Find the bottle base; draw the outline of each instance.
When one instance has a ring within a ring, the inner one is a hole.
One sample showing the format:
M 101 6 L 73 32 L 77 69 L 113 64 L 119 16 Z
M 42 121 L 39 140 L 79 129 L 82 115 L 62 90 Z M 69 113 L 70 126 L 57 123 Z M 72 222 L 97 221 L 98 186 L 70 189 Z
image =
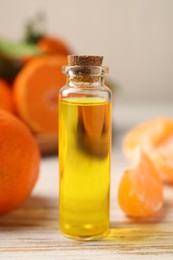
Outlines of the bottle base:
M 68 232 L 67 228 L 65 231 L 63 228 L 60 228 L 61 233 L 66 237 L 70 239 L 82 241 L 91 241 L 100 240 L 107 236 L 109 234 L 110 230 L 111 229 L 107 228 L 101 231 L 101 232 L 89 234 L 89 232 L 86 232 L 86 235 L 83 231 L 82 234 L 77 234 L 77 232 L 74 232 L 74 229 L 73 232 Z

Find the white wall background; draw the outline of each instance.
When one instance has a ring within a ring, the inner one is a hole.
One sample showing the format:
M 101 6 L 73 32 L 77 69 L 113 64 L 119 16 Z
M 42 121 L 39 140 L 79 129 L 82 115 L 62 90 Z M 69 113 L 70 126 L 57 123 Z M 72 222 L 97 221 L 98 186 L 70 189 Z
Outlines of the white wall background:
M 76 52 L 82 54 L 101 54 L 105 56 L 105 65 L 109 65 L 111 70 L 110 76 L 117 81 L 121 86 L 120 99 L 131 102 L 134 101 L 171 101 L 173 98 L 173 0 L 86 0 L 88 1 L 80 0 L 0 0 L 0 36 L 7 36 L 13 39 L 19 39 L 23 32 L 23 25 L 28 18 L 32 17 L 40 10 L 44 11 L 47 16 L 47 28 L 49 33 L 61 36 L 68 41 Z

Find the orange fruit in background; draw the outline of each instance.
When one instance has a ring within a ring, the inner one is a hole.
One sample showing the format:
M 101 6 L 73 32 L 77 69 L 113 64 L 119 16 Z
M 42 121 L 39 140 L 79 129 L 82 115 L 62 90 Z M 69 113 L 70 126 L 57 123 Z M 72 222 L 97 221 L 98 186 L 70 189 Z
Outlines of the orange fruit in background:
M 173 134 L 173 121 L 171 118 L 165 117 L 158 117 L 143 123 L 135 127 L 135 128 L 128 132 L 124 139 L 123 145 L 123 149 L 125 154 L 130 161 L 135 161 L 138 154 L 138 149 L 141 148 L 146 151 L 149 152 L 151 151 L 158 146 L 172 134 Z
M 157 170 L 161 177 L 164 182 L 169 184 L 173 184 L 173 134 L 170 136 L 155 149 L 152 152 L 150 156 L 151 156 L 152 160 L 154 163 Z
M 37 180 L 39 173 L 40 154 L 39 153 L 38 147 L 30 131 L 24 123 L 10 113 L 0 110 L 0 214 L 10 211 L 14 209 L 20 205 L 29 195 L 33 188 Z
M 7 111 L 12 112 L 13 112 L 13 104 L 12 93 L 10 88 L 6 82 L 4 80 L 0 79 L 0 108 Z
M 146 151 L 148 155 L 154 164 L 163 181 L 172 185 L 173 181 L 173 163 L 172 165 L 173 159 L 173 119 L 166 117 L 160 117 L 153 119 L 142 124 L 141 124 L 128 132 L 124 140 L 123 148 L 126 155 L 131 161 L 135 161 L 137 159 L 140 148 Z
M 161 180 L 152 162 L 147 155 L 143 152 L 141 152 L 139 162 L 135 168 L 127 170 L 124 174 L 120 182 L 118 194 L 118 198 L 119 204 L 121 208 L 128 216 L 137 217 L 146 217 L 150 216 L 154 214 L 162 207 L 163 203 L 163 188 Z
M 66 56 L 71 53 L 68 47 L 65 43 L 64 41 L 63 41 L 58 38 L 53 37 L 49 36 L 45 36 L 41 38 L 38 43 L 38 48 L 39 46 L 41 50 L 48 54 L 61 54 Z
M 64 74 L 62 74 L 61 69 L 63 65 L 66 65 L 67 61 L 65 56 L 45 56 L 39 58 L 33 59 L 27 63 L 19 73 L 14 83 L 13 94 L 14 92 L 14 99 L 17 112 L 21 119 L 25 121 L 32 130 L 33 132 L 40 133 L 57 134 L 58 128 L 58 101 L 59 89 L 66 83 L 66 78 Z

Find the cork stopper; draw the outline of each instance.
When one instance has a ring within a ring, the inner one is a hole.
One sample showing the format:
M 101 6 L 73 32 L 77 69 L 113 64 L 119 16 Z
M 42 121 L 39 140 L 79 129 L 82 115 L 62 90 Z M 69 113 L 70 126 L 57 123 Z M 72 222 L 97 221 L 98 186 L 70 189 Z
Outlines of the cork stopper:
M 102 66 L 103 58 L 103 56 L 99 56 L 83 55 L 68 55 L 67 57 L 68 65 L 71 66 Z

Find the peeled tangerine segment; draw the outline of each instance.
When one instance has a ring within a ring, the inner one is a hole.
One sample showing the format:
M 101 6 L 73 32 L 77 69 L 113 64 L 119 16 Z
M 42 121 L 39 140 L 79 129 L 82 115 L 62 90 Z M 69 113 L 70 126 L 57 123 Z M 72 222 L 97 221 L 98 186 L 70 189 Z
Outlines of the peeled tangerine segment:
M 163 142 L 172 134 L 173 134 L 173 121 L 171 118 L 165 117 L 159 117 L 143 123 L 133 129 L 129 132 L 127 134 L 124 140 L 124 144 L 123 145 L 124 151 L 127 157 L 130 161 L 134 161 L 135 160 L 138 153 L 138 149 L 139 147 L 146 150 L 146 151 L 150 151 L 157 147 L 158 146 Z
M 155 166 L 163 181 L 170 184 L 173 184 L 173 134 L 168 138 L 159 146 L 154 150 L 152 151 L 151 156 L 152 159 L 155 164 Z
M 163 204 L 163 189 L 162 182 L 153 164 L 149 158 L 144 152 L 140 152 L 140 157 L 138 165 L 133 169 L 126 170 L 120 182 L 118 194 L 118 198 L 119 204 L 122 209 L 128 216 L 137 217 L 147 217 L 152 215 L 159 211 Z

